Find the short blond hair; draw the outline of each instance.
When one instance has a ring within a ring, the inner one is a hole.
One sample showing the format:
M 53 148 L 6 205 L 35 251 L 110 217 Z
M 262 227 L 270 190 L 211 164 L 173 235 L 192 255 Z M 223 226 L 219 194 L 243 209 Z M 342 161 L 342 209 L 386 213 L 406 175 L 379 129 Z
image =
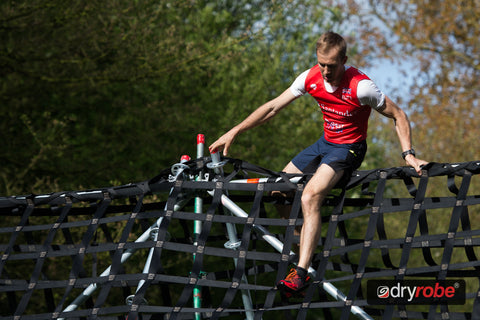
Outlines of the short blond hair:
M 317 40 L 316 47 L 317 52 L 326 53 L 332 49 L 335 48 L 338 50 L 342 58 L 346 56 L 347 44 L 343 37 L 336 33 L 331 31 L 329 31 L 319 36 L 321 37 Z

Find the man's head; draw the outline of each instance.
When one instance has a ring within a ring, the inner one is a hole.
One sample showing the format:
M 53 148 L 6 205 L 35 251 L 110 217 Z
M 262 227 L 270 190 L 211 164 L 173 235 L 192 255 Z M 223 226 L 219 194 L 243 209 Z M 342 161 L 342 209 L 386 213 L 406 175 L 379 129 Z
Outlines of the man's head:
M 316 44 L 316 50 L 318 63 L 323 77 L 326 81 L 335 86 L 338 86 L 344 74 L 344 65 L 348 58 L 346 55 L 346 48 L 347 46 L 345 40 L 338 34 L 330 31 L 321 35 Z

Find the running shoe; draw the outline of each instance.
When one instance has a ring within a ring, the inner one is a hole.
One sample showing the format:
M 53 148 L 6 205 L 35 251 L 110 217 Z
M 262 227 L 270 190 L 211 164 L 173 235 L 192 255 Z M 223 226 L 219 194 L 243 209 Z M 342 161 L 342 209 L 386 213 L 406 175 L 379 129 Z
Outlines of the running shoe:
M 308 285 L 307 282 L 311 279 L 308 275 L 305 279 L 299 276 L 296 269 L 292 268 L 289 273 L 285 279 L 278 282 L 277 287 L 287 298 L 289 298 L 296 295 L 300 295 L 304 296 L 305 294 L 304 290 L 306 289 Z

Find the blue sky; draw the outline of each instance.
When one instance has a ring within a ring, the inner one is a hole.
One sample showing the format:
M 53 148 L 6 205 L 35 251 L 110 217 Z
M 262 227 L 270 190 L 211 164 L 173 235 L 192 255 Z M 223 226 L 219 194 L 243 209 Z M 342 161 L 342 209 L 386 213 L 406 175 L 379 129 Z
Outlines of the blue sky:
M 408 100 L 409 88 L 413 82 L 412 76 L 407 76 L 414 73 L 408 71 L 409 70 L 414 68 L 414 62 L 404 61 L 401 65 L 393 64 L 389 61 L 383 60 L 381 59 L 377 65 L 371 67 L 363 68 L 362 69 L 377 85 L 387 95 L 392 97 L 401 96 Z M 406 74 L 401 72 L 406 70 Z

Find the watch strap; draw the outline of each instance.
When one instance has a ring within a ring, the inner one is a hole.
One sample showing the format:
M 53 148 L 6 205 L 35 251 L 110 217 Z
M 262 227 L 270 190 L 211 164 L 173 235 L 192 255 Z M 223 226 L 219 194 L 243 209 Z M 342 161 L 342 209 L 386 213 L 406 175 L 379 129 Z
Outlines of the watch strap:
M 410 149 L 408 150 L 407 150 L 403 152 L 402 151 L 402 155 L 401 153 L 403 159 L 405 160 L 405 158 L 407 155 L 412 154 L 414 157 L 415 155 L 415 151 L 414 149 Z

